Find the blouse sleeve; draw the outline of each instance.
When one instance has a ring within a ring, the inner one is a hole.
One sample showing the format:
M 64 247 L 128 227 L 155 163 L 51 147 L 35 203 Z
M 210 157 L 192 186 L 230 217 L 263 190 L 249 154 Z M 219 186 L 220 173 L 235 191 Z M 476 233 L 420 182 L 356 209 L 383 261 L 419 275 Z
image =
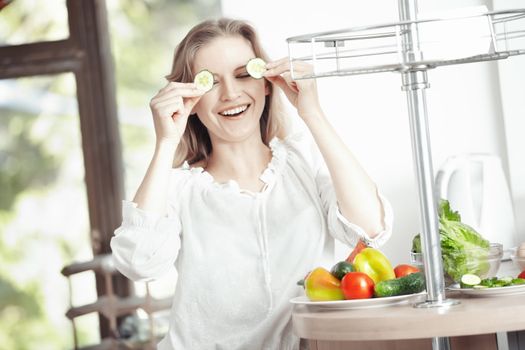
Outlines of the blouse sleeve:
M 378 189 L 376 193 L 381 203 L 383 211 L 383 230 L 372 239 L 362 227 L 352 222 L 342 214 L 339 208 L 332 180 L 323 158 L 318 148 L 313 140 L 309 140 L 305 135 L 301 134 L 289 137 L 288 143 L 296 144 L 292 147 L 303 153 L 303 157 L 308 164 L 314 176 L 316 185 L 327 220 L 328 230 L 333 237 L 350 246 L 355 246 L 359 240 L 365 241 L 369 246 L 378 247 L 384 244 L 390 237 L 392 233 L 393 214 L 391 206 L 388 200 L 383 196 Z
M 115 230 L 115 234 L 110 243 L 115 267 L 124 275 L 134 281 L 147 281 L 156 279 L 165 274 L 174 264 L 181 246 L 181 235 L 182 227 L 176 207 L 172 204 L 168 205 L 168 212 L 166 216 L 161 216 L 155 213 L 137 208 L 137 204 L 129 201 L 123 201 L 122 211 L 123 219 L 121 226 Z

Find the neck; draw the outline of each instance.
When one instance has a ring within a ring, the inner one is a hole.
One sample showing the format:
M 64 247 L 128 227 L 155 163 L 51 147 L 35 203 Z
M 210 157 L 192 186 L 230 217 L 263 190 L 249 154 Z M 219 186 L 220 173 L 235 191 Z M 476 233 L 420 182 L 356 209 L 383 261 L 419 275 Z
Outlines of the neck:
M 249 178 L 258 177 L 267 166 L 271 159 L 271 152 L 268 146 L 265 145 L 260 138 L 251 138 L 246 140 L 238 142 L 225 142 L 217 141 L 213 142 L 213 151 L 206 166 L 206 170 L 211 174 L 219 181 L 226 181 L 230 179 L 238 180 Z

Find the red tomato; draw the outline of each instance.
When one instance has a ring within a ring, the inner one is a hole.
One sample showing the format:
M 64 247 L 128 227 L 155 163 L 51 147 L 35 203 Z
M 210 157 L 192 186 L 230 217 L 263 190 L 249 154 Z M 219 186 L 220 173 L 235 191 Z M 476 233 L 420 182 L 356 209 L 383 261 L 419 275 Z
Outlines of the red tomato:
M 349 272 L 342 278 L 341 283 L 341 288 L 343 292 L 345 299 L 362 299 L 371 298 L 374 293 L 374 281 L 366 274 L 362 272 Z
M 516 277 L 525 279 L 525 270 L 524 270 Z
M 421 271 L 416 267 L 411 265 L 405 264 L 400 264 L 402 265 L 397 265 L 394 269 L 394 271 L 396 278 L 402 277 L 413 273 Z

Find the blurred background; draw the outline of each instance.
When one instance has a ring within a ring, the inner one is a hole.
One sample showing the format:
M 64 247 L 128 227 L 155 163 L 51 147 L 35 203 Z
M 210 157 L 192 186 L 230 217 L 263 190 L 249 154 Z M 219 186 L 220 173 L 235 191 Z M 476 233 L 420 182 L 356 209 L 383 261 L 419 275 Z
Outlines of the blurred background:
M 89 261 L 93 256 L 81 135 L 77 99 L 77 88 L 73 72 L 0 80 L 0 349 L 73 349 L 72 323 L 64 316 L 69 307 L 68 281 L 60 272 L 64 266 L 76 261 Z M 132 196 L 151 157 L 154 137 L 149 109 L 149 100 L 165 83 L 164 76 L 170 72 L 173 49 L 190 27 L 206 18 L 220 15 L 220 3 L 215 0 L 182 1 L 160 0 L 109 0 L 106 5 L 118 109 L 118 127 L 123 155 L 125 197 Z M 14 0 L 0 12 L 0 46 L 60 40 L 69 37 L 66 0 Z M 84 273 L 72 277 L 73 305 L 82 305 L 96 301 L 97 292 L 94 273 Z M 80 345 L 96 344 L 100 341 L 99 320 L 96 312 L 77 318 L 77 332 Z M 159 287 L 151 286 L 157 296 L 171 295 L 175 282 L 171 275 Z M 136 292 L 141 293 L 139 285 Z
M 59 272 L 70 263 L 91 260 L 95 251 L 85 179 L 85 165 L 77 99 L 77 84 L 74 73 L 3 78 L 0 82 L 0 349 L 72 349 L 75 341 L 71 323 L 65 315 L 70 306 L 88 304 L 97 300 L 96 278 L 94 273 L 79 274 L 67 279 Z M 192 26 L 204 19 L 222 15 L 247 19 L 259 30 L 265 48 L 274 59 L 288 55 L 285 38 L 302 34 L 398 20 L 397 2 L 381 0 L 343 2 L 334 0 L 316 1 L 267 1 L 259 3 L 237 0 L 107 0 L 105 4 L 115 86 L 123 175 L 123 198 L 131 198 L 140 182 L 153 151 L 153 129 L 148 105 L 151 98 L 165 83 L 164 75 L 169 74 L 174 47 Z M 525 242 L 525 137 L 525 59 L 523 55 L 506 60 L 445 67 L 429 71 L 428 109 L 435 173 L 450 156 L 472 153 L 488 153 L 500 157 L 516 215 L 513 243 Z M 383 249 L 394 264 L 408 262 L 412 236 L 420 231 L 420 218 L 405 95 L 399 74 L 380 74 L 318 79 L 322 103 L 328 117 L 392 203 L 395 215 L 394 236 Z M 69 36 L 66 0 L 0 0 L 0 46 L 14 46 L 32 43 L 62 40 Z M 447 2 L 432 0 L 419 3 L 421 12 L 444 11 L 462 7 L 485 6 L 490 10 L 525 7 L 525 0 L 460 0 Z M 95 312 L 76 319 L 77 344 L 86 346 L 101 342 L 100 319 Z M 176 282 L 174 273 L 148 287 L 156 298 L 170 297 Z M 145 294 L 144 285 L 134 285 L 134 293 Z M 348 248 L 338 246 L 338 255 L 346 257 Z M 159 323 L 158 333 L 166 329 Z

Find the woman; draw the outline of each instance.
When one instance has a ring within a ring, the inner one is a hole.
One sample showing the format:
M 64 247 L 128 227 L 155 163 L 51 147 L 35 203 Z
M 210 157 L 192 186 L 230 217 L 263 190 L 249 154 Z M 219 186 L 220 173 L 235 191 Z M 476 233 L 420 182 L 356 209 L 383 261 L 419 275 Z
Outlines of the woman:
M 320 108 L 315 80 L 291 81 L 288 58 L 267 63 L 264 79 L 254 79 L 246 72 L 246 63 L 256 56 L 268 61 L 251 26 L 239 20 L 221 19 L 217 21 L 206 21 L 194 27 L 177 47 L 169 83 L 150 102 L 156 133 L 156 146 L 152 161 L 133 201 L 123 203 L 123 224 L 116 231 L 111 243 L 117 268 L 130 279 L 147 281 L 160 276 L 174 265 L 179 274 L 172 308 L 170 329 L 158 349 L 299 349 L 299 340 L 292 332 L 290 299 L 304 293 L 295 283 L 314 267 L 334 265 L 334 237 L 352 247 L 361 238 L 375 247 L 387 240 L 391 231 L 391 216 L 388 203 L 378 193 L 376 187 L 330 125 Z M 282 90 L 310 131 L 315 143 L 301 135 L 287 135 L 285 119 L 280 113 L 276 88 Z M 192 82 L 195 75 L 205 69 L 213 73 L 214 87 L 205 93 Z M 305 64 L 298 64 L 293 67 L 299 74 L 311 69 Z

